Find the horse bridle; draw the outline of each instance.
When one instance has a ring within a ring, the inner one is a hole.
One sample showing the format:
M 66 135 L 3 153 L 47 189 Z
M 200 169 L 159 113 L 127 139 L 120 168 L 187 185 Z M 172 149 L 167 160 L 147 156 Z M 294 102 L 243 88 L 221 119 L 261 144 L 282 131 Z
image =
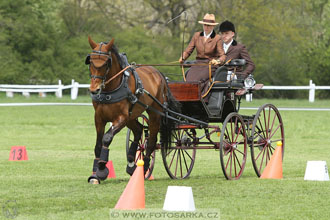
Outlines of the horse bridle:
M 90 78 L 97 79 L 101 79 L 103 83 L 101 84 L 103 84 L 110 70 L 112 62 L 111 51 L 107 52 L 105 52 L 101 51 L 102 44 L 103 45 L 107 44 L 103 42 L 101 42 L 99 48 L 99 50 L 92 50 L 92 53 L 87 55 L 85 62 L 86 65 L 89 65 L 90 77 Z M 95 67 L 95 66 L 91 60 L 91 55 L 106 56 L 107 60 L 106 60 L 105 64 L 104 64 L 100 67 Z M 101 68 L 105 65 L 107 65 L 106 73 L 102 76 L 94 75 L 91 74 L 90 65 L 91 64 L 97 69 Z

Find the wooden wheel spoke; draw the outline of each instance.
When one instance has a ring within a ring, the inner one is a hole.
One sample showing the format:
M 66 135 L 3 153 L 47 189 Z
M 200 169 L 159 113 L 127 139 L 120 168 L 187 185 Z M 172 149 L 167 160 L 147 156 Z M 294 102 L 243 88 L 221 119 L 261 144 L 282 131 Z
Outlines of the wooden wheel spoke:
M 231 143 L 232 141 L 230 135 L 230 134 L 227 127 L 226 128 L 225 132 L 226 136 Z
M 246 154 L 244 153 L 237 148 L 235 148 L 234 151 L 236 151 L 244 156 Z
M 178 163 L 180 151 L 178 149 L 178 152 L 176 158 L 175 171 L 174 175 L 175 174 L 176 177 L 177 175 Z
M 270 130 L 271 131 L 272 130 L 275 123 L 275 118 L 276 120 L 277 116 L 276 112 L 274 112 L 274 115 L 272 123 Z
M 235 158 L 236 154 L 235 156 L 235 152 L 233 152 L 234 157 L 233 158 L 234 169 L 235 173 L 235 177 L 237 177 L 236 163 L 235 160 L 236 162 Z
M 170 169 L 174 160 L 175 156 L 177 152 L 177 149 L 175 149 L 175 151 L 172 157 L 171 161 L 169 165 L 169 169 Z
M 258 117 L 258 124 L 260 125 L 260 129 L 259 126 L 256 125 L 256 126 L 261 134 L 261 131 L 263 133 L 263 137 L 266 137 L 265 130 L 263 127 L 260 117 Z
M 231 154 L 230 161 L 230 176 L 232 176 L 232 159 L 233 161 L 232 157 L 233 159 L 232 153 L 233 155 L 233 151 L 231 151 L 230 154 Z
M 173 150 L 174 149 L 168 149 L 169 152 L 166 152 L 166 157 L 170 155 Z M 175 148 L 174 150 L 176 150 Z
M 190 155 L 186 150 L 183 150 L 183 152 L 191 159 L 189 160 L 193 160 L 193 159 Z
M 261 151 L 259 153 L 255 159 L 257 161 L 259 157 L 262 153 L 264 153 L 266 147 L 263 147 Z
M 270 159 L 271 155 L 270 156 L 270 151 L 269 147 L 267 147 L 267 151 L 266 160 L 266 167 Z
M 185 152 L 185 150 L 181 151 L 183 152 L 182 155 L 185 167 L 187 172 L 188 172 L 189 169 L 188 168 L 187 163 L 184 152 Z
M 268 137 L 268 131 L 267 133 L 268 128 L 267 125 L 266 112 L 264 108 L 263 111 L 263 120 L 264 118 L 263 122 L 264 120 L 264 125 L 266 134 L 265 137 Z
M 232 155 L 230 151 L 230 155 L 229 156 L 225 167 L 227 171 L 228 165 Z
M 270 132 L 269 140 L 270 139 L 275 135 L 275 134 L 280 127 L 282 125 L 279 124 L 276 128 L 273 133 Z
M 259 172 L 261 171 L 262 167 L 265 154 L 265 152 L 267 151 L 263 150 L 263 155 L 261 160 Z
M 242 168 L 242 167 L 239 161 L 239 159 L 235 153 L 234 154 L 234 155 L 240 168 L 241 170 Z

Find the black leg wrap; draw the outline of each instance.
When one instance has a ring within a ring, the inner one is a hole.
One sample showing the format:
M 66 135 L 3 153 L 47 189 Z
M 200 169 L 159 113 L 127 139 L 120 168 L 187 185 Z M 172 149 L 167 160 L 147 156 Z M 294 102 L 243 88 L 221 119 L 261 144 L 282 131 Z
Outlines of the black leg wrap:
M 103 170 L 97 169 L 96 174 L 96 175 L 100 180 L 104 180 L 108 178 L 107 177 L 109 173 L 109 171 L 107 167 L 106 166 Z
M 93 168 L 92 172 L 95 173 L 97 170 L 98 166 L 98 162 L 99 160 L 98 159 L 94 159 Z
M 134 161 L 135 159 L 135 157 L 138 145 L 138 142 L 134 141 L 135 142 L 132 142 L 130 147 L 129 150 L 127 157 L 127 160 L 129 163 Z
M 150 158 L 146 158 L 146 157 L 142 160 L 144 160 L 144 173 L 145 175 L 148 170 L 150 166 Z
M 108 161 L 109 153 L 109 149 L 104 147 L 102 147 L 100 158 L 100 161 L 103 161 L 107 162 Z
M 109 146 L 112 141 L 113 137 L 114 137 L 113 132 L 112 126 L 111 129 L 106 133 L 104 135 L 102 139 L 103 146 Z

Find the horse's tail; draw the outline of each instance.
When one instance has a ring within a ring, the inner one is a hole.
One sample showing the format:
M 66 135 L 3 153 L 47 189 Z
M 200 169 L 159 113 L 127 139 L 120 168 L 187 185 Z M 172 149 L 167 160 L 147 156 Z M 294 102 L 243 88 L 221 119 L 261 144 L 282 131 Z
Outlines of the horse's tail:
M 171 143 L 171 134 L 175 128 L 176 121 L 168 118 L 167 117 L 166 115 L 162 117 L 160 130 L 160 134 L 161 142 L 163 147 L 169 147 Z M 177 101 L 172 94 L 168 86 L 167 82 L 166 80 L 167 100 L 167 108 L 175 112 L 181 113 L 181 106 L 180 102 Z M 176 115 L 172 114 L 169 112 L 163 112 L 175 118 L 177 118 Z

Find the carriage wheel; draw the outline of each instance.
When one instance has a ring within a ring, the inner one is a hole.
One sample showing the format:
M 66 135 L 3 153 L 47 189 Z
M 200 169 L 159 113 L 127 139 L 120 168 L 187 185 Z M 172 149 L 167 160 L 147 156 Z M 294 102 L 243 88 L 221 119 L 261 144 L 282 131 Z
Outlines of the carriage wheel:
M 139 123 L 143 125 L 143 131 L 141 137 L 141 138 L 139 141 L 137 152 L 136 154 L 135 163 L 140 159 L 144 159 L 143 158 L 145 155 L 146 145 L 148 138 L 149 134 L 148 127 L 148 119 L 145 115 L 141 115 L 135 120 L 138 120 Z M 131 144 L 134 140 L 134 136 L 132 131 L 129 129 L 127 130 L 126 145 L 126 155 L 128 154 L 129 148 Z M 145 179 L 148 179 L 151 175 L 154 167 L 155 161 L 155 150 L 151 155 L 150 167 L 145 175 Z
M 247 138 L 244 120 L 239 114 L 233 112 L 228 115 L 223 123 L 220 139 L 220 157 L 221 165 L 224 175 L 228 180 L 239 179 L 241 176 L 245 167 L 246 160 L 247 154 Z
M 171 141 L 166 146 L 162 146 L 161 150 L 162 154 L 163 162 L 166 170 L 169 176 L 173 179 L 184 179 L 188 177 L 192 171 L 194 165 L 196 152 L 196 147 L 193 140 L 196 138 L 196 134 L 195 130 L 189 129 L 176 129 L 171 131 Z
M 264 169 L 268 163 L 271 157 L 274 152 L 276 146 L 276 142 L 281 141 L 282 143 L 282 158 L 283 160 L 285 142 L 284 133 L 284 129 L 282 119 L 280 114 L 278 110 L 274 105 L 270 104 L 265 104 L 259 108 L 254 118 L 251 134 L 253 139 L 251 143 L 251 155 L 253 166 L 258 177 L 260 177 Z

